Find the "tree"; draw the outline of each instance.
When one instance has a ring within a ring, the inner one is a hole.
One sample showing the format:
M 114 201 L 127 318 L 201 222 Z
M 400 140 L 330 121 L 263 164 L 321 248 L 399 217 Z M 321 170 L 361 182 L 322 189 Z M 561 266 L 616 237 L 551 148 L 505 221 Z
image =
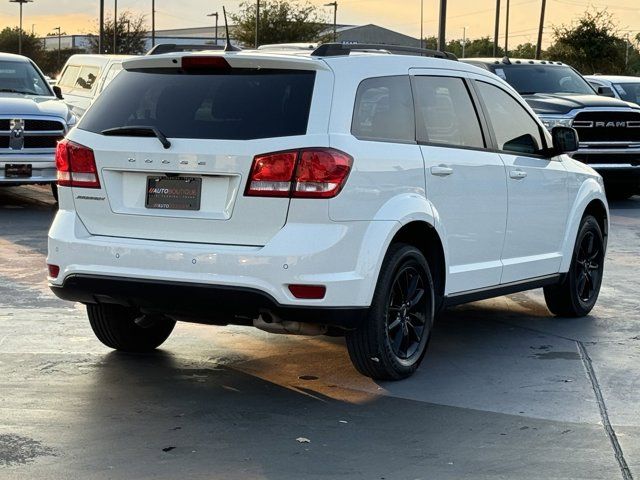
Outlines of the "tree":
M 618 74 L 625 72 L 625 56 L 626 42 L 619 37 L 617 25 L 612 15 L 605 10 L 597 11 L 586 11 L 580 19 L 568 26 L 563 25 L 553 28 L 555 42 L 547 51 L 547 57 L 565 62 L 585 74 L 601 73 Z
M 124 11 L 119 14 L 117 25 L 117 49 L 115 53 L 120 54 L 140 54 L 145 52 L 146 48 L 146 40 L 147 32 L 144 15 L 140 15 L 135 18 L 129 11 Z M 106 18 L 104 26 L 104 35 L 102 49 L 104 54 L 114 54 L 114 49 L 113 41 L 114 35 L 114 25 L 113 18 Z M 98 53 L 98 35 L 92 35 L 89 41 L 92 53 Z
M 19 36 L 20 29 L 17 27 L 12 28 L 7 27 L 0 31 L 0 51 L 3 52 L 18 54 Z M 29 57 L 37 63 L 40 55 L 43 49 L 41 41 L 34 35 L 23 30 L 22 33 L 22 55 Z
M 536 45 L 529 42 L 527 42 L 517 46 L 509 52 L 509 56 L 515 58 L 519 58 L 534 59 L 536 52 Z
M 309 3 L 292 0 L 272 0 L 261 4 L 259 28 L 259 44 L 266 44 L 304 42 L 312 42 L 326 40 L 327 36 L 323 35 L 327 29 L 326 18 L 317 7 Z M 256 7 L 256 2 L 245 2 L 240 5 L 240 13 L 231 15 L 232 20 L 236 26 L 232 35 L 241 43 L 248 46 L 253 46 L 255 41 Z

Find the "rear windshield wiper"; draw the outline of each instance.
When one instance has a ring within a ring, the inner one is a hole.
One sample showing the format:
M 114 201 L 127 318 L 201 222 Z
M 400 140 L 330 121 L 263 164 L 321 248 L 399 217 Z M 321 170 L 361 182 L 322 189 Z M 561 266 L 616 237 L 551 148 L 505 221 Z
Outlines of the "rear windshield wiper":
M 169 149 L 171 147 L 171 143 L 167 138 L 158 128 L 150 126 L 122 126 L 104 130 L 100 133 L 103 135 L 112 136 L 141 136 L 146 137 L 155 136 L 162 144 L 165 149 Z

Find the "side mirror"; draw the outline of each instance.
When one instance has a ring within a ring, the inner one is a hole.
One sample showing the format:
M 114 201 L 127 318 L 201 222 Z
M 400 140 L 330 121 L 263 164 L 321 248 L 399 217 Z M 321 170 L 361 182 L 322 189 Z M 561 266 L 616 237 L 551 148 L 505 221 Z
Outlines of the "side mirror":
M 52 88 L 57 98 L 62 100 L 63 99 L 64 99 L 61 88 L 60 87 L 56 85 L 57 86 L 53 86 Z
M 553 154 L 556 155 L 576 151 L 579 147 L 579 140 L 577 131 L 573 128 L 569 127 L 557 126 L 551 130 L 551 134 L 553 142 Z
M 612 89 L 612 88 L 605 86 L 599 86 L 598 88 L 597 86 L 597 91 L 598 95 L 603 96 L 615 98 L 615 95 Z

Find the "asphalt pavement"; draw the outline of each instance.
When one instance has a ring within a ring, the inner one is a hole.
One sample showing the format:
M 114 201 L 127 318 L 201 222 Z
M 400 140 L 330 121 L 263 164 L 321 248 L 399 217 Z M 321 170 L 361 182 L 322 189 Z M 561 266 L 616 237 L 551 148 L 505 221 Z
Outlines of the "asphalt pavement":
M 426 359 L 414 377 L 397 383 L 379 383 L 358 375 L 349 361 L 342 338 L 275 336 L 249 328 L 179 324 L 170 339 L 153 355 L 127 355 L 108 350 L 92 335 L 83 306 L 57 300 L 46 287 L 46 233 L 56 208 L 46 187 L 11 187 L 0 189 L 0 479 L 426 479 L 640 479 L 640 197 L 611 204 L 611 228 L 604 283 L 598 304 L 590 316 L 580 319 L 553 318 L 546 309 L 540 290 L 449 309 L 438 321 Z

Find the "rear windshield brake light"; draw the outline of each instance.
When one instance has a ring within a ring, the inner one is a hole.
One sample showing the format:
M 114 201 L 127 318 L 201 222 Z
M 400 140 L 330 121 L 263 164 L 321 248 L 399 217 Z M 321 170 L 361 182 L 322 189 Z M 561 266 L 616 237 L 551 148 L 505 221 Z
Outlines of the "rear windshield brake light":
M 182 58 L 182 68 L 185 70 L 208 69 L 230 69 L 231 67 L 225 58 L 218 56 L 187 56 Z

